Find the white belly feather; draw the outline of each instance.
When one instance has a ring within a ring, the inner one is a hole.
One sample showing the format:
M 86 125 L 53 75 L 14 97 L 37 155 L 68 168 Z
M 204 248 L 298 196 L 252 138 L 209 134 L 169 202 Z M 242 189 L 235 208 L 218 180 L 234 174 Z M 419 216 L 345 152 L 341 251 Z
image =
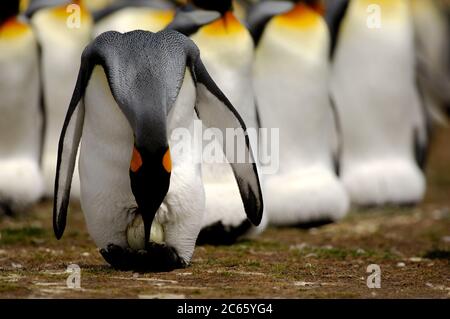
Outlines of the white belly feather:
M 413 138 L 415 129 L 419 134 L 419 139 L 425 139 L 425 125 L 415 81 L 413 31 L 409 2 L 399 1 L 374 1 L 382 7 L 382 29 L 371 29 L 367 27 L 364 1 L 352 1 L 347 16 L 342 25 L 336 53 L 332 79 L 332 91 L 337 104 L 343 131 L 342 177 L 353 201 L 359 204 L 378 204 L 404 202 L 414 202 L 422 198 L 425 188 L 424 177 L 415 163 Z

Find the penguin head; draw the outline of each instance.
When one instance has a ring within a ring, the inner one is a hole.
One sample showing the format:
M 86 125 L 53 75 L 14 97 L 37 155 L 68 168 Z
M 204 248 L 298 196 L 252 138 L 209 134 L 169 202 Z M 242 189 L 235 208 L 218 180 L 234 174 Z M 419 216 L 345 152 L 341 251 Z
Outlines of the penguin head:
M 1 25 L 7 20 L 18 15 L 20 8 L 20 0 L 9 0 L 7 1 L 2 1 L 0 4 L 0 25 Z
M 215 11 L 219 11 L 222 15 L 231 10 L 232 10 L 232 0 L 213 0 L 215 1 L 207 0 L 192 0 L 192 3 L 196 6 L 204 10 Z
M 166 143 L 149 144 L 144 142 L 137 136 L 130 163 L 130 176 L 131 188 L 137 204 L 137 213 L 141 215 L 144 223 L 145 239 L 145 243 L 149 243 L 150 230 L 152 222 L 157 211 L 164 199 L 169 189 L 172 165 L 170 150 Z

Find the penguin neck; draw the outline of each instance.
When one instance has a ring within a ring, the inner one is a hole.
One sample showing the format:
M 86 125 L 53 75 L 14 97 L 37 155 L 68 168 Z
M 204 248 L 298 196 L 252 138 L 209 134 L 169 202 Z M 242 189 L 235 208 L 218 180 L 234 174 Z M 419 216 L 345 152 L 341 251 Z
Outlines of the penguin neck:
M 5 0 L 9 2 L 3 6 L 0 12 L 0 27 L 11 19 L 14 19 L 19 13 L 19 2 L 18 0 L 14 1 L 10 0 Z
M 27 25 L 19 21 L 16 16 L 13 16 L 3 21 L 0 21 L 0 39 L 2 39 L 13 38 L 21 35 L 28 31 L 29 29 Z
M 303 2 L 298 2 L 294 7 L 294 8 L 286 13 L 279 16 L 275 18 L 277 24 L 287 27 L 297 29 L 304 29 L 314 27 L 317 25 L 321 18 L 321 16 L 317 10 Z
M 246 29 L 243 25 L 242 25 L 231 11 L 228 11 L 222 14 L 221 18 L 205 26 L 200 29 L 200 32 L 207 35 L 216 36 L 220 36 L 231 35 L 239 33 Z

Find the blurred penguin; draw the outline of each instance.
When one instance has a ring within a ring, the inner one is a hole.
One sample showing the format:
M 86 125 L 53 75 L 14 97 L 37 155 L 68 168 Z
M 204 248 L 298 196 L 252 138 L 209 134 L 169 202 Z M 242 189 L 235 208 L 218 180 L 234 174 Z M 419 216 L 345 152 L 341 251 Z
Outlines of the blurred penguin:
M 392 205 L 408 205 L 418 203 L 423 199 L 426 187 L 424 174 L 421 169 L 425 163 L 428 136 L 427 135 L 425 113 L 416 82 L 414 31 L 410 1 L 406 0 L 389 1 L 383 0 L 359 0 L 341 1 L 329 1 L 327 16 L 336 38 L 333 56 L 333 66 L 331 84 L 332 95 L 337 107 L 342 133 L 341 177 L 353 203 L 363 206 Z
M 101 10 L 111 5 L 118 0 L 85 0 L 85 3 L 87 7 L 90 12 L 94 12 L 96 11 Z
M 321 14 L 323 10 L 321 1 L 302 1 L 284 2 L 266 1 L 254 6 L 248 18 L 250 29 L 257 45 L 254 72 L 254 85 L 261 118 L 261 126 L 280 129 L 279 160 L 279 171 L 275 174 L 266 176 L 265 185 L 266 208 L 271 224 L 286 226 L 315 226 L 324 224 L 340 219 L 348 212 L 349 200 L 345 190 L 336 174 L 337 132 L 336 120 L 328 92 L 330 35 L 325 20 Z
M 135 30 L 142 30 L 154 32 L 160 31 L 164 28 L 172 21 L 175 14 L 175 3 L 167 0 L 118 0 L 110 6 L 94 13 L 95 25 L 93 33 L 95 37 L 104 32 L 109 31 L 127 32 Z
M 38 56 L 38 45 L 34 34 L 30 26 L 19 19 L 17 15 L 19 11 L 19 1 L 1 1 L 0 8 L 0 144 L 0 214 L 10 214 L 19 213 L 40 199 L 43 193 L 44 185 L 39 165 L 42 147 L 43 116 L 41 106 L 41 97 Z
M 253 149 L 257 149 L 257 142 L 256 131 L 259 127 L 257 111 L 252 86 L 252 70 L 254 54 L 254 47 L 250 33 L 242 23 L 234 16 L 231 0 L 210 1 L 206 0 L 193 0 L 191 8 L 187 8 L 184 12 L 179 12 L 176 18 L 168 27 L 182 32 L 189 36 L 200 49 L 203 62 L 211 76 L 234 105 L 246 124 L 247 128 L 252 129 L 255 134 L 250 134 L 249 138 Z M 221 163 L 205 162 L 202 169 L 206 198 L 206 209 L 204 225 L 197 242 L 201 244 L 232 244 L 241 237 L 255 236 L 263 231 L 267 225 L 267 219 L 263 213 L 263 220 L 259 227 L 253 227 L 247 218 L 240 196 L 239 189 L 233 177 L 232 169 L 223 155 Z M 211 22 L 204 25 L 196 24 L 202 16 L 195 16 L 197 9 L 219 12 L 218 18 Z M 184 19 L 187 14 L 191 14 L 191 20 Z M 255 159 L 257 153 L 253 153 Z
M 57 154 L 59 137 L 64 121 L 67 106 L 70 101 L 77 78 L 82 52 L 90 39 L 92 20 L 83 1 L 79 0 L 70 1 L 66 0 L 32 0 L 25 14 L 31 19 L 31 24 L 36 32 L 41 49 L 41 66 L 44 91 L 44 100 L 46 112 L 46 131 L 44 144 L 43 165 L 45 184 L 45 197 L 53 196 Z M 78 169 L 73 178 L 72 197 L 78 199 L 80 194 Z
M 417 52 L 418 79 L 420 85 L 427 111 L 433 121 L 440 124 L 445 124 L 447 121 L 444 111 L 446 105 L 450 105 L 450 74 L 448 73 L 450 48 L 450 30 L 448 17 L 446 13 L 445 5 L 442 1 L 434 0 L 427 1 L 419 0 L 412 0 L 412 9 L 415 31 L 415 40 Z
M 245 21 L 249 12 L 250 8 L 258 2 L 258 0 L 234 0 L 233 3 L 233 10 L 236 17 L 241 21 Z

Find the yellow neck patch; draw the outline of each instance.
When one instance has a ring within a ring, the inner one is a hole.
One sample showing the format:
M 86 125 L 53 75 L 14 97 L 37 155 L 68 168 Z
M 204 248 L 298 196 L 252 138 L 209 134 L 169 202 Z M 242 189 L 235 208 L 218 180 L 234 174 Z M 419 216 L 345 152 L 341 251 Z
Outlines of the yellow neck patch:
M 310 7 L 303 3 L 298 3 L 292 10 L 286 13 L 279 16 L 274 19 L 276 24 L 286 27 L 303 29 L 312 27 L 316 26 L 319 21 L 321 17 L 317 10 Z
M 245 28 L 234 15 L 232 12 L 228 11 L 219 19 L 210 24 L 205 26 L 201 28 L 199 32 L 201 32 L 213 36 L 227 36 L 240 33 L 247 30 Z
M 6 38 L 12 38 L 20 36 L 24 34 L 30 30 L 28 26 L 22 22 L 18 21 L 16 17 L 12 17 L 14 18 L 11 18 L 5 22 L 0 26 L 0 37 L 1 39 Z
M 175 15 L 175 11 L 171 10 L 159 10 L 151 13 L 149 18 L 153 20 L 157 23 L 163 26 L 167 26 L 173 19 Z

